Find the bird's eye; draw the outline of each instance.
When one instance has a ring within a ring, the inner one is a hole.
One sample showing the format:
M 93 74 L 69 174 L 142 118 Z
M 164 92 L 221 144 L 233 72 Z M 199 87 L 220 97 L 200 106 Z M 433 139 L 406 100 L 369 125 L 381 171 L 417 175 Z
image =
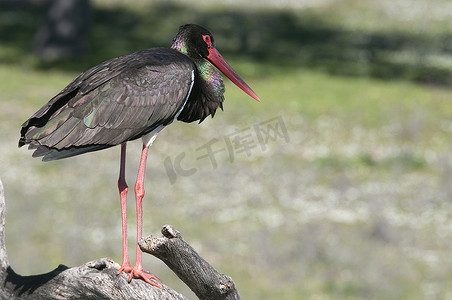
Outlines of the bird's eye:
M 203 39 L 206 43 L 208 47 L 208 48 L 212 47 L 212 45 L 211 40 L 209 35 L 203 35 L 203 37 L 202 35 Z

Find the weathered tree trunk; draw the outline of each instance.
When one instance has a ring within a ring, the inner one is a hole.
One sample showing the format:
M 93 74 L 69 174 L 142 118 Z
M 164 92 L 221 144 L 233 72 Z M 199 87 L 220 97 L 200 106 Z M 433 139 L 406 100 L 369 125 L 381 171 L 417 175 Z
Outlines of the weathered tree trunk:
M 63 265 L 48 273 L 30 276 L 22 276 L 15 273 L 9 264 L 5 244 L 5 202 L 2 183 L 0 179 L 0 299 L 188 299 L 182 295 L 163 284 L 161 289 L 146 283 L 138 278 L 128 283 L 128 275 L 123 273 L 117 276 L 119 265 L 110 259 L 104 258 L 88 262 L 78 267 L 69 268 Z M 194 249 L 184 241 L 180 233 L 170 225 L 165 225 L 162 230 L 163 236 L 159 237 L 146 237 L 139 243 L 142 250 L 157 257 L 166 263 L 194 292 L 201 299 L 241 299 L 232 279 L 224 274 L 220 274 L 198 255 Z

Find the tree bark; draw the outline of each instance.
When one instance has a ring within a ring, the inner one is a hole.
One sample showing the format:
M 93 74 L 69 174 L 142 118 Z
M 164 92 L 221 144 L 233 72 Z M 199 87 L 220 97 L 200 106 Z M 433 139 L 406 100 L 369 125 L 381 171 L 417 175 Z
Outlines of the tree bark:
M 2 288 L 12 292 L 13 296 L 12 299 L 188 299 L 165 285 L 160 289 L 150 285 L 141 280 L 136 279 L 128 283 L 128 274 L 123 274 L 117 275 L 119 265 L 110 259 L 106 258 L 102 258 L 97 260 L 86 263 L 78 267 L 69 268 L 63 265 L 48 273 L 44 274 L 29 276 L 23 276 L 16 274 L 10 266 L 6 269 L 7 274 Z
M 163 237 L 155 237 L 149 236 L 142 239 L 139 243 L 141 250 L 151 254 L 163 261 L 183 282 L 197 295 L 199 299 L 219 299 L 232 300 L 241 299 L 238 291 L 231 277 L 221 274 L 210 265 L 188 244 L 184 241 L 180 232 L 175 229 L 170 225 L 165 225 L 162 229 Z
M 5 221 L 6 209 L 2 183 L 0 179 L 0 299 L 119 299 L 188 299 L 162 283 L 162 290 L 137 278 L 128 283 L 128 274 L 116 275 L 120 266 L 111 259 L 103 258 L 88 262 L 78 267 L 69 267 L 61 265 L 54 270 L 44 274 L 28 276 L 22 276 L 14 272 L 8 261 L 5 243 Z M 219 273 L 197 254 L 193 248 L 185 242 L 179 232 L 169 225 L 165 225 L 162 230 L 163 236 L 159 237 L 148 236 L 140 241 L 140 246 L 143 251 L 150 253 L 164 261 L 195 293 L 201 299 L 241 299 L 231 278 Z

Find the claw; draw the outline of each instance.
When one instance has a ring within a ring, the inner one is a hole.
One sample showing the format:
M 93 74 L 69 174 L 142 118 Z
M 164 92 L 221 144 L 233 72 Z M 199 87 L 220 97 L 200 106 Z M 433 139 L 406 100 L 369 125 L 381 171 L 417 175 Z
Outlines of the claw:
M 130 265 L 131 264 L 123 264 L 119 269 L 117 273 L 118 275 L 122 272 L 131 273 L 132 269 Z
M 140 278 L 144 280 L 146 282 L 161 289 L 163 287 L 156 282 L 161 282 L 161 280 L 154 275 L 146 271 L 139 267 L 135 266 L 132 268 L 128 265 L 124 265 L 119 269 L 117 274 L 119 274 L 124 271 L 124 272 L 129 273 L 128 280 L 129 284 L 130 283 L 133 277 Z

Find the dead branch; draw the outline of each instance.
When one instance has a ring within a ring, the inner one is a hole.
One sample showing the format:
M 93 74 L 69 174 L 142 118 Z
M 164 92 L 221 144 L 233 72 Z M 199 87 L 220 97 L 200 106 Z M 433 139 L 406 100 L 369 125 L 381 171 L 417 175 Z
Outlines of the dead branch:
M 185 282 L 196 295 L 201 299 L 225 299 L 230 300 L 237 299 L 241 299 L 238 291 L 231 277 L 221 274 L 217 271 L 209 264 L 188 244 L 183 239 L 180 233 L 170 225 L 165 225 L 162 229 L 163 237 L 154 237 L 150 236 L 143 239 L 138 243 L 142 251 L 149 253 L 162 260 L 181 280 Z

